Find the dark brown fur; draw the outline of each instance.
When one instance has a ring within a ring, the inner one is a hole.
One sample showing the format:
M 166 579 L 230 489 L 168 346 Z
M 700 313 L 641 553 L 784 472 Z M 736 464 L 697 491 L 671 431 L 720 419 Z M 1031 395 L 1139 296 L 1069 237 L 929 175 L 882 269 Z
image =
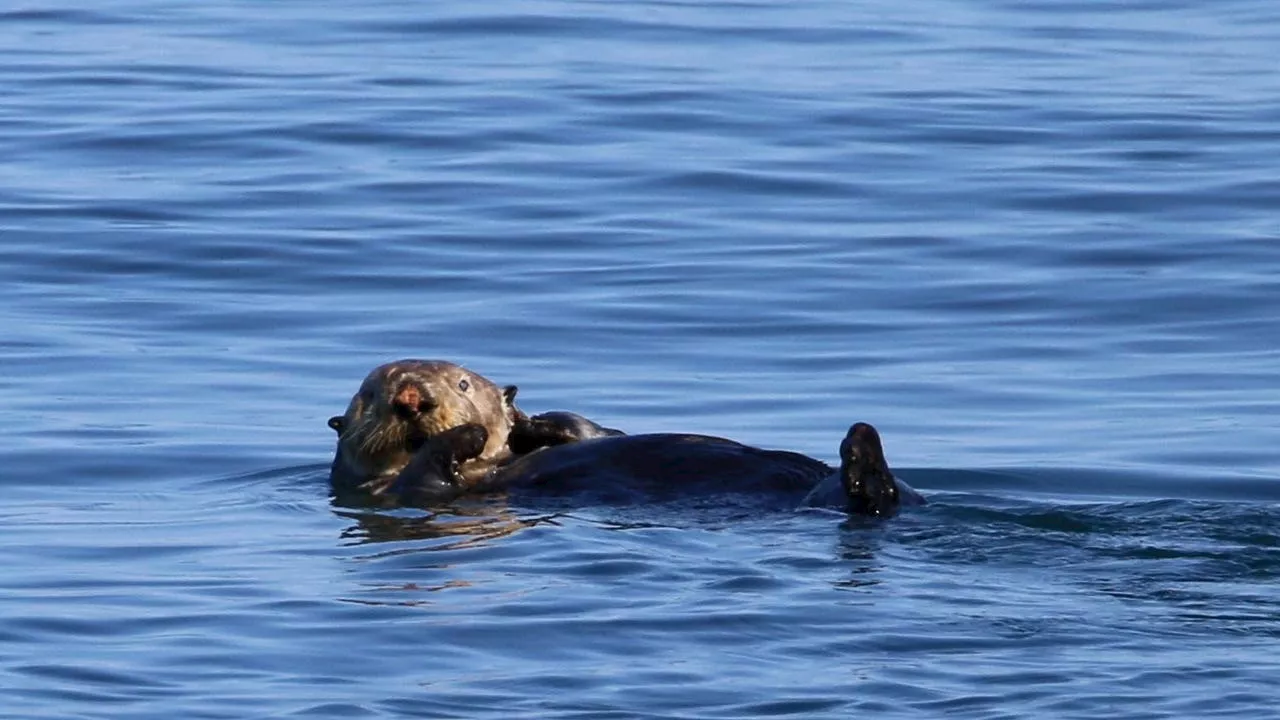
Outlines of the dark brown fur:
M 573 436 L 583 430 L 577 415 L 560 413 L 538 416 L 566 433 L 547 433 L 554 442 L 493 469 L 486 477 L 469 485 L 447 481 L 455 464 L 473 455 L 484 441 L 475 439 L 484 429 L 473 426 L 433 438 L 430 453 L 422 452 L 394 484 L 394 493 L 412 503 L 437 504 L 469 492 L 506 491 L 553 495 L 572 494 L 590 501 L 625 502 L 714 493 L 770 493 L 789 496 L 807 506 L 842 507 L 851 514 L 878 517 L 893 516 L 901 505 L 924 505 L 924 498 L 894 476 L 887 463 L 877 430 L 867 423 L 855 423 L 849 430 L 840 447 L 841 464 L 838 470 L 799 453 L 759 449 L 722 438 L 687 434 L 644 434 L 596 433 L 594 422 L 586 430 L 595 437 L 580 439 Z

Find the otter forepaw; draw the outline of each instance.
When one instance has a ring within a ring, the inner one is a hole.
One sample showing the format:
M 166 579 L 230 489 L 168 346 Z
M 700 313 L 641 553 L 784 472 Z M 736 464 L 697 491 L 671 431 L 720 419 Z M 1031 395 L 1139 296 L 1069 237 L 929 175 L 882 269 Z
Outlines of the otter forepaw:
M 482 454 L 488 441 L 489 435 L 488 431 L 484 426 L 477 424 L 465 424 L 440 433 L 431 440 L 432 446 L 443 453 L 450 455 L 455 462 L 460 462 L 476 458 Z

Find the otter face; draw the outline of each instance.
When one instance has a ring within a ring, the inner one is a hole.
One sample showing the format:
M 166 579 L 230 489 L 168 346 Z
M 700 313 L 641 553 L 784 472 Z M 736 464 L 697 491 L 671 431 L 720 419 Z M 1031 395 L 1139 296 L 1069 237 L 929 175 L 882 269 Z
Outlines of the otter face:
M 853 514 L 888 517 L 897 512 L 900 500 L 897 484 L 886 462 L 879 435 L 874 427 L 866 423 L 856 423 L 850 429 L 840 447 L 841 466 L 840 475 L 846 498 L 848 511 Z
M 500 388 L 488 379 L 452 363 L 441 361 L 401 360 L 376 367 L 365 379 L 342 417 L 331 419 L 329 424 L 339 435 L 331 477 L 336 484 L 357 485 L 376 478 L 394 475 L 404 468 L 428 439 L 461 425 L 472 424 L 484 427 L 488 439 L 476 461 L 494 462 L 506 452 L 507 436 L 520 413 L 514 406 L 515 387 Z

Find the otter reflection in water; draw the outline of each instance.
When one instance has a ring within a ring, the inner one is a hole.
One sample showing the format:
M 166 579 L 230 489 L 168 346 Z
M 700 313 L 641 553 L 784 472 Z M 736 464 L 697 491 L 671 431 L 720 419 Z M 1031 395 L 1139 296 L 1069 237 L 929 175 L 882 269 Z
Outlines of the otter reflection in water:
M 533 517 L 520 517 L 501 502 L 481 501 L 474 503 L 455 503 L 444 512 L 410 516 L 385 513 L 373 510 L 357 510 L 349 506 L 336 508 L 335 514 L 354 522 L 340 535 L 345 542 L 358 545 L 381 543 L 391 541 L 430 541 L 425 549 L 431 551 L 445 551 L 484 545 L 487 541 L 507 536 L 528 528 L 546 524 L 557 525 L 559 516 L 555 514 Z

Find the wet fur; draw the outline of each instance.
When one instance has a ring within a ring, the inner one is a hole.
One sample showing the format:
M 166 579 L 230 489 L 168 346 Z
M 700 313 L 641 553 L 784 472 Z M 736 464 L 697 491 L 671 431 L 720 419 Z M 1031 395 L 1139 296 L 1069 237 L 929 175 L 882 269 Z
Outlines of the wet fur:
M 509 446 L 514 454 L 523 455 L 544 447 L 548 447 L 597 438 L 624 435 L 622 431 L 602 426 L 581 415 L 564 411 L 552 411 L 521 419 L 516 422 L 509 437 Z
M 571 438 L 570 442 L 551 445 L 517 457 L 463 488 L 460 484 L 449 498 L 436 493 L 436 499 L 444 500 L 466 492 L 518 490 L 554 495 L 568 493 L 578 497 L 617 502 L 711 493 L 782 493 L 805 499 L 802 504 L 842 507 L 851 514 L 878 517 L 893 516 L 901 504 L 924 504 L 924 498 L 894 477 L 885 459 L 878 432 L 866 422 L 851 426 L 840 447 L 841 465 L 837 470 L 799 453 L 760 449 L 717 437 L 683 434 L 658 434 L 638 435 L 604 434 L 582 439 L 573 436 L 581 428 L 576 415 L 557 413 L 542 417 L 565 432 L 548 432 L 553 439 Z M 423 487 L 435 487 L 435 477 L 448 472 L 444 465 L 433 467 L 428 464 L 400 476 L 402 487 L 410 489 L 420 482 L 410 475 L 421 474 Z M 475 449 L 460 444 L 434 457 L 441 463 L 455 462 Z
M 355 488 L 378 479 L 392 479 L 413 460 L 414 455 L 432 438 L 453 428 L 468 424 L 479 425 L 486 430 L 487 443 L 479 455 L 463 464 L 458 473 L 463 479 L 480 477 L 510 455 L 507 440 L 513 425 L 526 417 L 514 405 L 516 386 L 500 387 L 482 376 L 452 363 L 427 360 L 401 360 L 380 366 L 369 373 L 350 402 L 343 416 L 332 418 L 329 424 L 339 435 L 330 478 L 335 487 Z M 421 406 L 408 407 L 402 402 L 406 398 L 421 399 Z

